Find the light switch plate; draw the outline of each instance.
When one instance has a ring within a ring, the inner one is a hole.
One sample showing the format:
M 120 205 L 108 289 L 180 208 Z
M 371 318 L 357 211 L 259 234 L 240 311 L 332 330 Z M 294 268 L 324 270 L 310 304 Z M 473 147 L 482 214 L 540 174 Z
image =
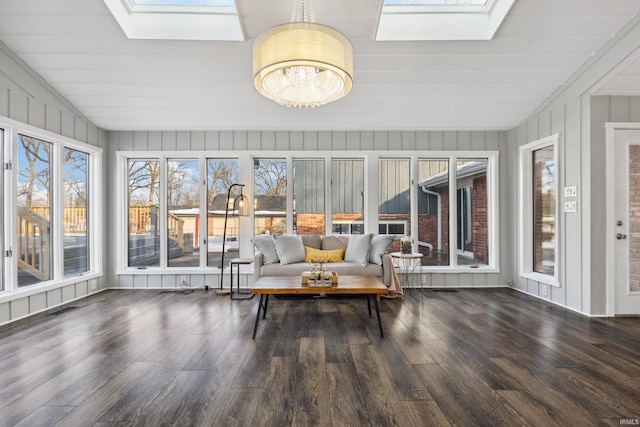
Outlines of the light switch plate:
M 571 186 L 567 187 L 564 187 L 564 196 L 567 197 L 576 197 L 577 195 L 577 187 L 575 186 Z

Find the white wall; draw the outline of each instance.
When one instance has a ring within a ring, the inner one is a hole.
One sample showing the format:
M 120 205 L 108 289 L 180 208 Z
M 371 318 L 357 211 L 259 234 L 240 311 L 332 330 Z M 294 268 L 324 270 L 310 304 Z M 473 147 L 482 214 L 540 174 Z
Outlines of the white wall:
M 20 122 L 99 147 L 103 147 L 107 139 L 107 132 L 98 128 L 85 118 L 67 101 L 57 93 L 32 70 L 26 65 L 5 45 L 0 42 L 0 115 Z M 107 285 L 103 278 L 86 280 L 79 279 L 74 283 L 68 283 L 55 289 L 40 291 L 27 290 L 27 295 L 1 295 L 0 300 L 0 325 L 67 303 L 105 289 Z M 97 284 L 96 289 L 92 291 L 92 284 Z
M 116 151 L 225 151 L 258 153 L 262 151 L 355 152 L 380 151 L 387 152 L 424 151 L 426 157 L 430 151 L 441 150 L 500 150 L 500 180 L 499 185 L 500 201 L 508 201 L 500 205 L 500 218 L 511 218 L 513 214 L 507 191 L 510 185 L 506 171 L 508 167 L 507 153 L 507 132 L 489 132 L 453 131 L 449 132 L 425 131 L 319 131 L 302 132 L 298 131 L 256 131 L 128 132 L 109 132 L 109 140 L 106 157 L 114 160 Z M 513 234 L 508 221 L 500 221 L 500 273 L 441 273 L 427 274 L 427 285 L 449 287 L 504 286 L 514 277 L 512 268 L 513 242 L 509 237 Z M 113 286 L 128 288 L 146 288 L 173 287 L 180 282 L 176 274 L 155 274 L 115 275 L 116 266 L 115 251 L 109 249 L 110 256 L 105 269 Z M 189 282 L 192 287 L 219 284 L 219 276 L 212 274 L 206 275 L 190 275 Z M 113 203 L 108 205 L 111 210 L 106 216 L 109 220 L 108 229 L 116 230 L 116 217 L 120 214 Z M 115 187 L 115 169 L 108 180 L 110 198 L 114 201 L 118 191 Z M 116 235 L 109 233 L 111 248 L 116 246 Z M 241 286 L 246 286 L 247 281 L 253 279 L 250 275 L 242 278 Z

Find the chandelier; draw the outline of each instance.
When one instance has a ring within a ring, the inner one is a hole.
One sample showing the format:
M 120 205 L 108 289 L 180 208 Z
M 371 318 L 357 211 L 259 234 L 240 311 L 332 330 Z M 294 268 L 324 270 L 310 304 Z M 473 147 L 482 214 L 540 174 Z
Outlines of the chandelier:
M 294 6 L 290 23 L 277 26 L 266 31 L 256 39 L 253 50 L 253 63 L 254 85 L 258 92 L 267 98 L 287 107 L 317 107 L 342 98 L 352 89 L 353 57 L 351 44 L 345 36 L 333 28 L 315 23 L 312 9 L 311 0 L 295 0 Z

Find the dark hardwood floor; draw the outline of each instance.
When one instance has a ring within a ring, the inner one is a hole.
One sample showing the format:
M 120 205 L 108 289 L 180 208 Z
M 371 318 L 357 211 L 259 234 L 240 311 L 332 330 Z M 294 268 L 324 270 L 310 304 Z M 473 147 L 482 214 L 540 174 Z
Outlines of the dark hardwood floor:
M 261 321 L 255 341 L 251 339 L 258 299 L 236 300 L 199 290 L 189 294 L 154 291 L 108 291 L 74 303 L 77 308 L 0 329 L 0 425 L 41 426 L 290 426 L 448 426 L 559 426 L 634 425 L 640 417 L 640 318 L 590 319 L 508 289 L 441 291 L 411 289 L 402 300 L 382 300 L 381 309 L 385 338 L 380 338 L 375 318 L 367 315 L 366 300 L 345 298 L 289 299 L 270 298 L 267 318 Z

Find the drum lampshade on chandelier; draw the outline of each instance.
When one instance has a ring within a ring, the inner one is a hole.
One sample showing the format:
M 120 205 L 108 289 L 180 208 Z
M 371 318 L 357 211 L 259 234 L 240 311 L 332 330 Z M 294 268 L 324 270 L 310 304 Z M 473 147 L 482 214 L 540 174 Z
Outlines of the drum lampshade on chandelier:
M 291 107 L 317 107 L 337 100 L 348 94 L 352 87 L 353 63 L 353 54 L 351 44 L 345 36 L 333 28 L 315 23 L 310 0 L 295 0 L 291 23 L 280 25 L 267 30 L 256 39 L 253 50 L 253 63 L 254 85 L 259 93 L 279 104 Z

